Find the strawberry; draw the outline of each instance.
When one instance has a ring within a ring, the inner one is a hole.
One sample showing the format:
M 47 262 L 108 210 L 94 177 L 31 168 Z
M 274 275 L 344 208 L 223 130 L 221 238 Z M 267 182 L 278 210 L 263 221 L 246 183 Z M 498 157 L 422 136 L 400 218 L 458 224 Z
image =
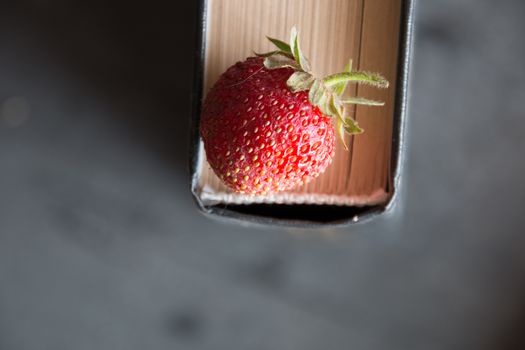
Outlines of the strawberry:
M 379 87 L 387 87 L 388 83 L 382 76 L 372 73 L 352 71 L 350 62 L 343 72 L 319 79 L 311 73 L 309 63 L 300 50 L 296 28 L 292 28 L 290 45 L 274 38 L 268 38 L 279 50 L 251 57 L 230 67 L 218 80 L 210 90 L 204 102 L 201 116 L 200 133 L 203 140 L 208 162 L 214 171 L 229 188 L 236 192 L 257 195 L 292 189 L 297 186 L 307 183 L 321 174 L 333 160 L 335 146 L 335 131 L 331 121 L 334 117 L 337 121 L 337 131 L 342 140 L 345 133 L 356 134 L 363 132 L 356 122 L 345 114 L 345 104 L 381 105 L 383 103 L 359 98 L 342 99 L 347 82 L 364 83 Z

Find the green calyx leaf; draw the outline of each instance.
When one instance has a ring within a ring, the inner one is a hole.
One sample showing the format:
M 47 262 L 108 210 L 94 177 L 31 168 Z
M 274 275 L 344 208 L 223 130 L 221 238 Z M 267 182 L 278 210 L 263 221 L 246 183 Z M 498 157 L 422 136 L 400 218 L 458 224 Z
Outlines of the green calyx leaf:
M 309 101 L 312 105 L 320 107 L 320 103 L 327 91 L 326 87 L 321 80 L 317 79 L 315 79 L 310 88 L 309 93 Z
M 309 94 L 309 100 L 311 104 L 317 106 L 324 115 L 331 117 L 335 117 L 339 123 L 338 130 L 339 134 L 342 130 L 349 134 L 358 134 L 363 132 L 355 120 L 345 115 L 346 110 L 344 105 L 345 101 L 340 99 L 340 97 L 327 87 L 322 80 L 315 79 L 310 87 Z M 343 142 L 343 144 L 345 139 L 341 138 Z
M 292 51 L 290 45 L 280 40 L 272 38 L 267 36 L 267 39 L 271 42 L 281 51 L 288 54 L 292 55 Z
M 260 57 L 269 57 L 274 55 L 277 54 L 281 53 L 281 51 L 277 50 L 273 51 L 272 51 L 265 53 L 258 53 L 254 51 L 253 53 L 257 56 Z
M 311 71 L 310 64 L 308 60 L 301 51 L 299 43 L 298 32 L 294 26 L 291 30 L 290 41 L 290 45 L 278 39 L 267 37 L 268 40 L 277 47 L 278 50 L 273 51 L 266 53 L 258 54 L 260 53 L 254 53 L 260 57 L 271 58 L 274 56 L 283 56 L 295 61 L 296 64 L 293 66 L 289 64 L 283 65 L 274 63 L 274 64 L 269 63 L 264 65 L 270 69 L 274 69 L 286 67 L 290 67 L 300 71 L 308 73 Z M 282 61 L 282 58 L 279 58 L 279 61 Z
M 342 142 L 345 150 L 348 150 L 348 147 L 345 141 L 345 134 L 353 135 L 362 133 L 364 130 L 360 128 L 355 120 L 351 118 L 346 116 L 346 112 L 344 107 L 339 100 L 337 96 L 333 96 L 331 104 L 332 108 L 335 112 L 337 117 L 337 128 L 336 130 L 340 139 Z
M 344 107 L 341 103 L 337 95 L 333 94 L 332 95 L 329 102 L 329 107 L 332 112 L 331 116 L 332 115 L 335 116 L 340 120 L 344 120 Z
M 332 87 L 333 92 L 339 96 L 343 95 L 344 91 L 345 92 L 348 82 L 349 81 L 344 81 L 342 82 L 337 84 Z M 351 72 L 352 70 L 352 60 L 349 60 L 349 61 L 345 66 L 343 70 L 343 72 Z
M 346 151 L 350 150 L 349 149 L 347 143 L 346 145 L 345 136 L 346 135 L 345 126 L 343 120 L 339 119 L 337 119 L 337 126 L 336 130 L 341 141 Z
M 377 73 L 373 73 L 357 71 L 351 72 L 343 72 L 327 76 L 323 80 L 327 87 L 332 87 L 339 84 L 346 82 L 353 82 L 360 83 L 372 86 L 379 88 L 387 88 L 389 85 L 389 83 L 384 77 Z
M 353 119 L 347 116 L 344 120 L 343 124 L 344 126 L 345 132 L 351 135 L 359 134 L 364 132 L 364 130 L 363 129 L 359 127 L 358 122 Z
M 345 140 L 345 135 L 348 134 L 352 135 L 362 133 L 363 131 L 357 124 L 357 123 L 353 118 L 345 117 L 346 111 L 344 106 L 337 95 L 332 95 L 330 103 L 330 107 L 337 118 L 336 125 L 337 126 L 336 130 L 340 139 L 344 146 L 345 150 L 349 150 Z
M 363 105 L 372 106 L 384 106 L 385 103 L 383 101 L 379 101 L 371 100 L 363 98 L 355 97 L 352 97 L 341 100 L 342 103 L 349 104 Z
M 315 78 L 309 73 L 301 71 L 296 71 L 291 75 L 287 81 L 287 85 L 293 93 L 294 92 L 309 90 L 314 82 Z
M 300 48 L 299 43 L 298 32 L 296 28 L 297 27 L 292 27 L 291 31 L 290 46 L 291 51 L 297 63 L 301 68 L 303 71 L 308 72 L 311 70 L 309 62 L 303 54 Z
M 287 56 L 279 53 L 272 55 L 265 58 L 264 62 L 264 66 L 268 69 L 276 69 L 290 67 L 288 68 L 293 68 L 295 70 L 300 70 L 300 68 L 294 60 Z
M 324 115 L 329 116 L 337 116 L 341 113 L 340 110 L 340 104 L 339 100 L 335 94 L 331 90 L 326 87 L 322 81 L 323 80 L 315 79 L 314 80 L 310 87 L 309 94 L 309 102 L 313 105 L 319 108 Z
M 320 100 L 317 106 L 321 111 L 324 114 L 328 116 L 334 116 L 333 111 L 330 105 L 330 101 L 332 98 L 332 96 L 330 92 L 326 90 L 321 96 Z

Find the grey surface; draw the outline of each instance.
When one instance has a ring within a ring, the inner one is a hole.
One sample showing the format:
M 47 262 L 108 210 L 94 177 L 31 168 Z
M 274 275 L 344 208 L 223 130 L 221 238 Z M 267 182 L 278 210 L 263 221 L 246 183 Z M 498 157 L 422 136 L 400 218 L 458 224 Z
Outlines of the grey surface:
M 19 1 L 0 10 L 0 350 L 65 349 L 401 349 L 516 349 L 525 347 L 525 240 L 524 231 L 525 71 L 523 67 L 525 23 L 524 1 L 422 0 L 418 3 L 415 59 L 403 200 L 393 214 L 347 230 L 306 231 L 250 228 L 213 222 L 197 213 L 188 191 L 186 168 L 193 15 L 194 4 L 94 2 Z

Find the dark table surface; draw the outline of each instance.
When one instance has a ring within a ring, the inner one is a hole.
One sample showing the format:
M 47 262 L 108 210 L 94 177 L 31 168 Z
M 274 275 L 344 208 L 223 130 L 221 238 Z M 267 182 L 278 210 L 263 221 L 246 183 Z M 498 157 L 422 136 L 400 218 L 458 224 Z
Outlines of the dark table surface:
M 54 1 L 20 1 L 0 4 L 0 350 L 65 349 L 312 349 L 515 349 L 524 347 L 525 301 L 525 136 L 524 1 L 420 0 L 417 7 L 416 35 L 403 198 L 393 214 L 347 229 L 330 229 L 314 231 L 253 228 L 215 222 L 197 213 L 188 190 L 187 153 L 195 6 L 194 2 Z

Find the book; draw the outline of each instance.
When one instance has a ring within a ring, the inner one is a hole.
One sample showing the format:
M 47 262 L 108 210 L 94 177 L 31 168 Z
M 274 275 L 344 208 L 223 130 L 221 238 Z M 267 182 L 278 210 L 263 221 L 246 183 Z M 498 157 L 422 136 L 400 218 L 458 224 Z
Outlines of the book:
M 258 52 L 266 52 L 273 49 L 266 36 L 288 40 L 290 27 L 296 26 L 299 31 L 303 51 L 310 61 L 315 75 L 322 76 L 341 71 L 351 58 L 355 70 L 379 72 L 391 82 L 388 89 L 376 89 L 361 85 L 350 85 L 347 91 L 348 96 L 356 96 L 386 102 L 383 107 L 359 106 L 350 107 L 351 114 L 365 131 L 363 134 L 345 137 L 350 150 L 345 150 L 340 140 L 336 140 L 336 153 L 332 163 L 318 178 L 296 189 L 264 196 L 249 196 L 232 192 L 222 183 L 207 163 L 203 145 L 200 145 L 196 172 L 198 177 L 194 191 L 203 205 L 230 204 L 303 204 L 353 206 L 377 206 L 388 202 L 392 194 L 391 183 L 391 168 L 397 74 L 402 8 L 402 0 L 214 0 L 207 0 L 203 76 L 203 97 L 222 73 L 230 66 Z

